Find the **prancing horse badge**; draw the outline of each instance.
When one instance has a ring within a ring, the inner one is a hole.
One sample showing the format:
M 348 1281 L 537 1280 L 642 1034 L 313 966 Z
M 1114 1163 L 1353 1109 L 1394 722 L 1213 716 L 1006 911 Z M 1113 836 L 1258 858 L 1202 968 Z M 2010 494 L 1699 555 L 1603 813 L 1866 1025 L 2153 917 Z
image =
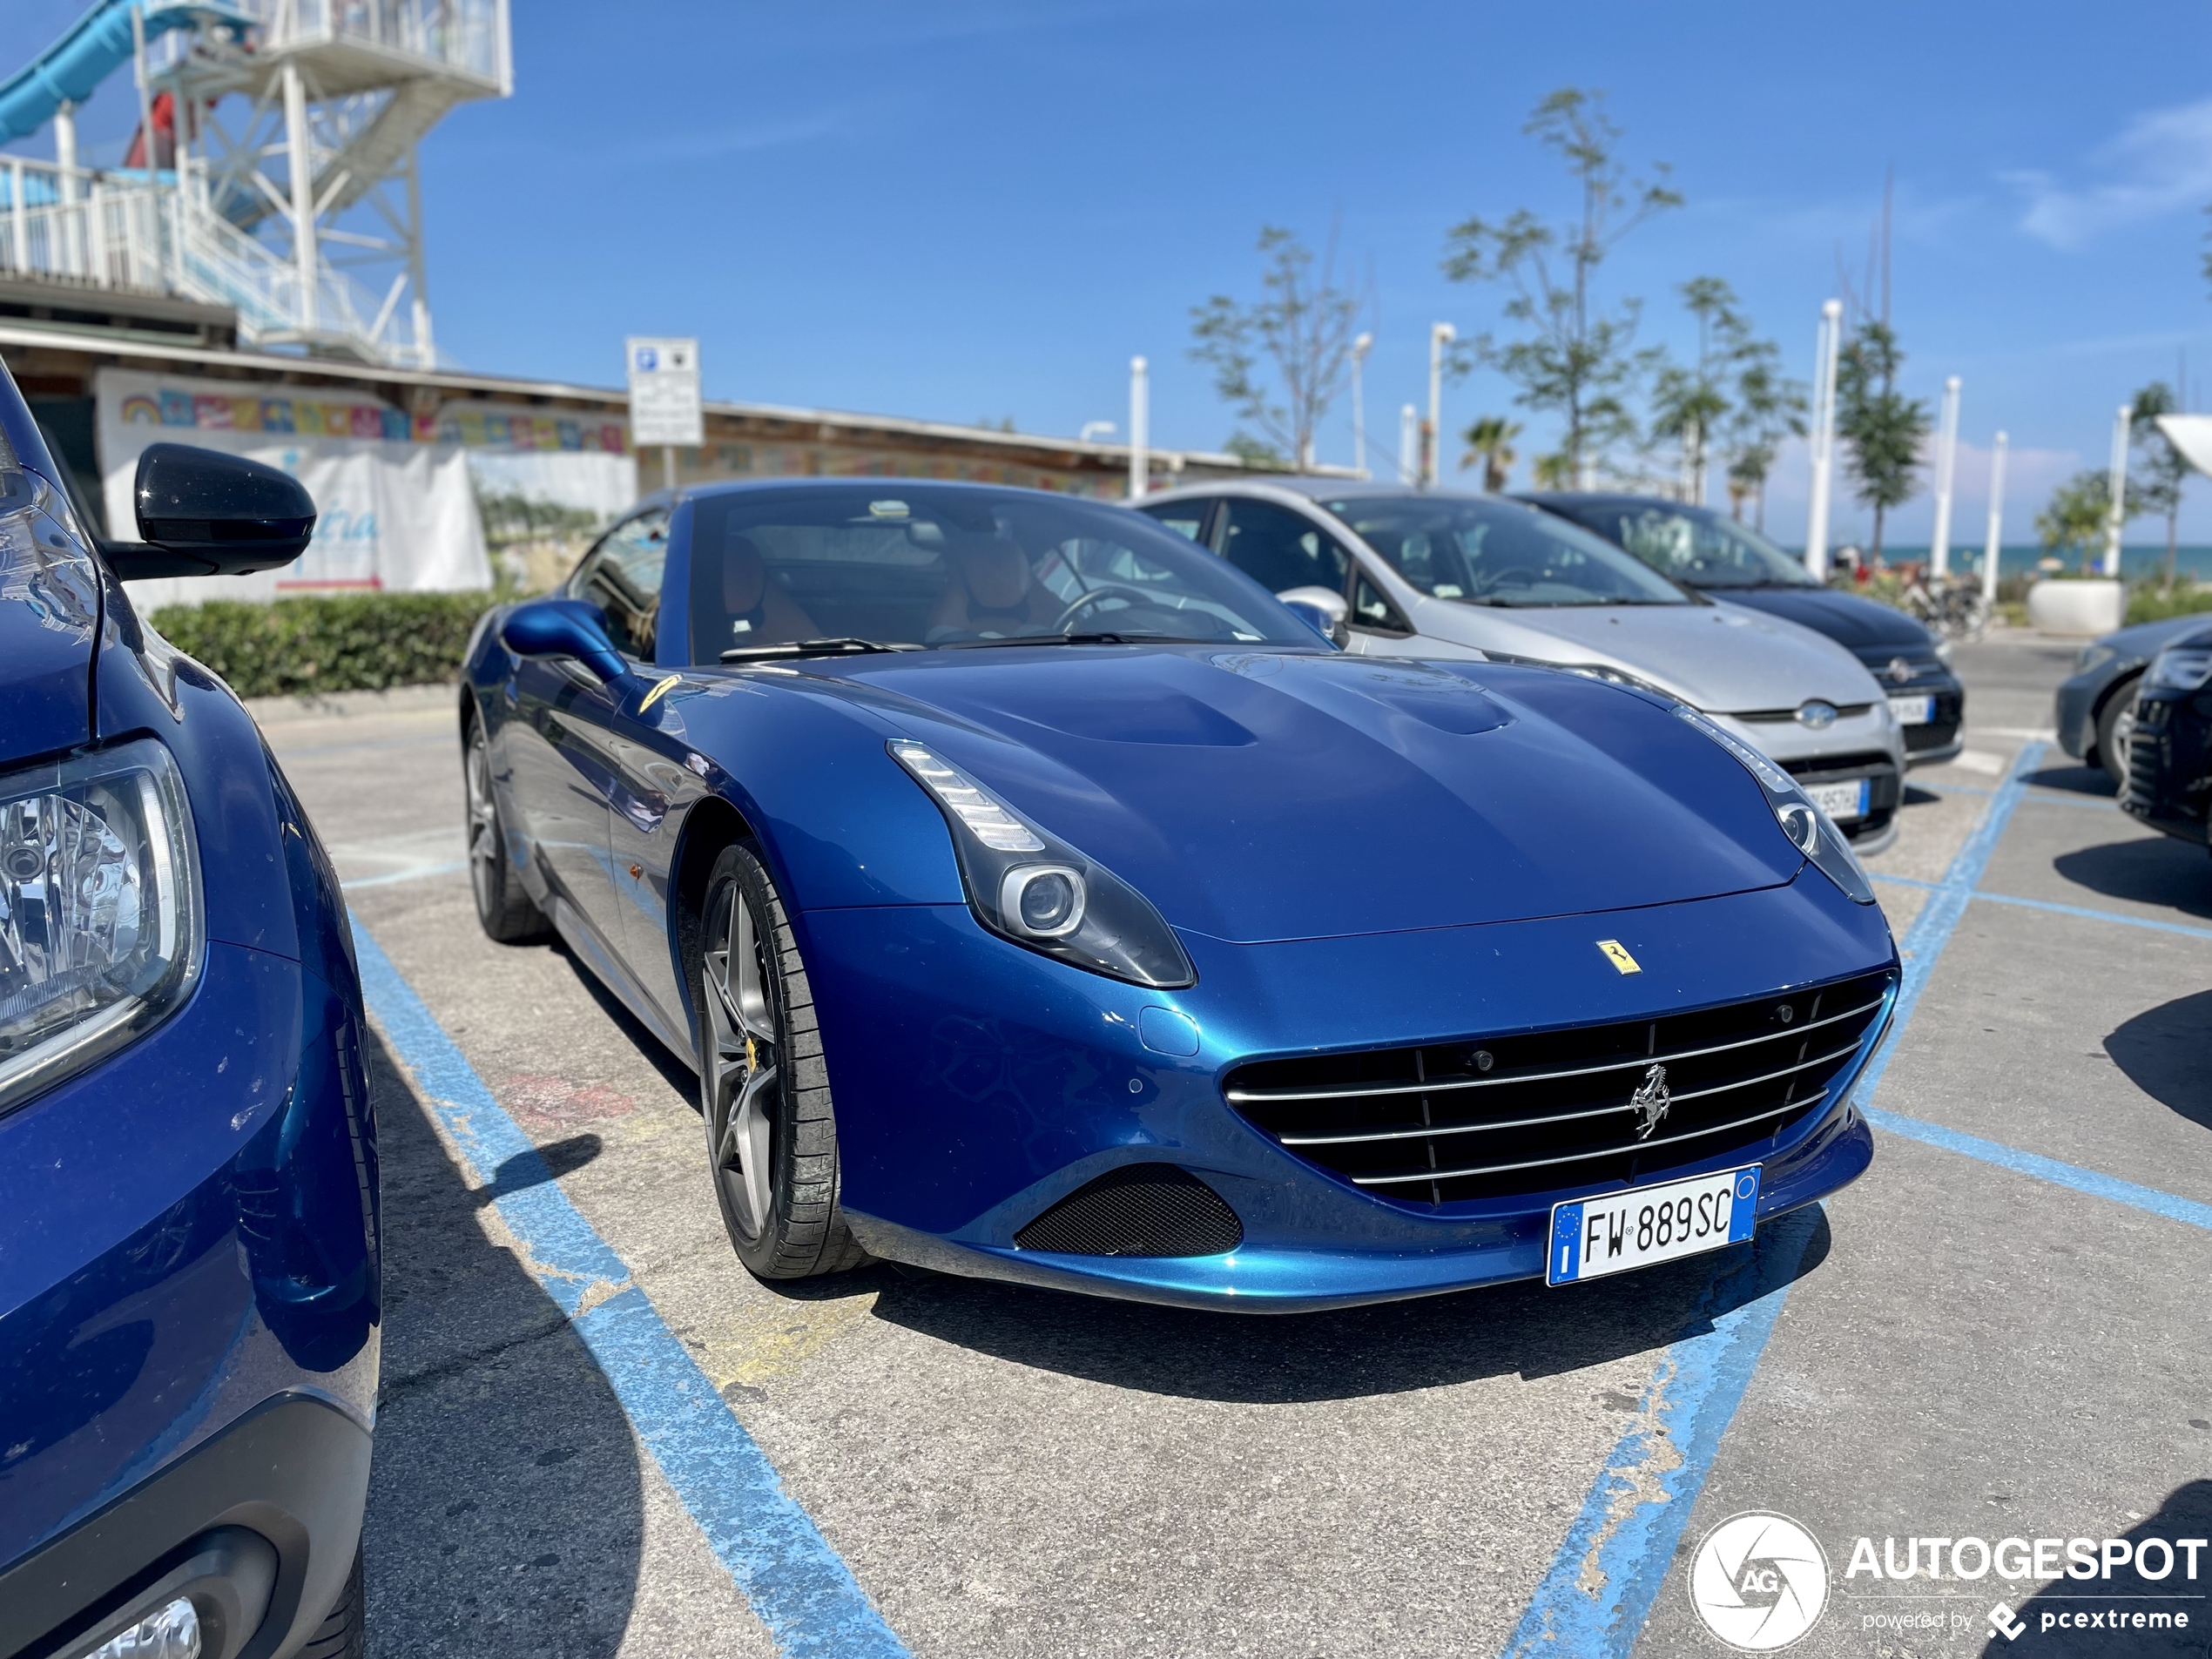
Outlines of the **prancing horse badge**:
M 1624 975 L 1637 974 L 1642 971 L 1640 966 L 1633 956 L 1618 941 L 1608 939 L 1596 941 L 1597 947 L 1617 972 Z

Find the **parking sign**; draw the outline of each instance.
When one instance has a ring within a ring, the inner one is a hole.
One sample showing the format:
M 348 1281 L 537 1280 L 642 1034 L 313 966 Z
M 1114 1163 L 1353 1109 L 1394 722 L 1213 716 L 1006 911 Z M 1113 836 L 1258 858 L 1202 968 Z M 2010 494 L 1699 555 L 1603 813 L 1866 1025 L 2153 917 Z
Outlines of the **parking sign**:
M 703 443 L 703 421 L 697 339 L 691 338 L 629 338 L 625 340 L 633 444 L 695 447 Z

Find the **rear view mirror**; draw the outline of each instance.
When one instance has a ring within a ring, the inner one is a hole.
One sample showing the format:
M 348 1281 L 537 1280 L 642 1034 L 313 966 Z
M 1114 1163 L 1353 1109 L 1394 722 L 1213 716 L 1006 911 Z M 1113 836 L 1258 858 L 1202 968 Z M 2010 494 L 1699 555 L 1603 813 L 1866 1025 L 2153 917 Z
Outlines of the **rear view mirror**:
M 317 508 L 300 481 L 280 469 L 246 458 L 165 442 L 150 446 L 138 459 L 133 494 L 140 543 L 105 543 L 101 550 L 119 578 L 251 573 L 280 567 L 298 558 L 313 539 Z
M 1282 591 L 1275 596 L 1284 605 L 1332 643 L 1340 647 L 1346 643 L 1348 605 L 1341 593 L 1318 585 L 1304 585 Z
M 588 603 L 572 598 L 546 597 L 517 604 L 509 612 L 500 628 L 500 643 L 516 656 L 529 658 L 571 658 L 580 663 L 602 682 L 611 684 L 628 673 L 627 664 L 611 642 L 600 613 Z

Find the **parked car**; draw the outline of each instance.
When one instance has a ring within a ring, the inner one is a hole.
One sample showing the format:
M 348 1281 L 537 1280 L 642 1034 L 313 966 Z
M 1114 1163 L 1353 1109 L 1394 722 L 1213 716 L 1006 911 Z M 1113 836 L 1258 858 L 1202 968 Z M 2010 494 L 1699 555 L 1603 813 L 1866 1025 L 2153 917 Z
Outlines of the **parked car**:
M 2212 619 L 2195 615 L 2136 625 L 2109 633 L 2080 648 L 2074 675 L 2060 685 L 2055 695 L 2054 725 L 2061 747 L 2071 756 L 2102 768 L 2121 788 L 2128 786 L 2131 735 L 2136 697 L 2146 668 L 2167 644 L 2198 631 Z
M 459 708 L 477 912 L 495 940 L 559 937 L 700 1080 L 705 1153 L 734 1252 L 765 1279 L 828 1273 L 875 1257 L 968 1274 L 1231 1312 L 1321 1308 L 1529 1277 L 1571 1279 L 1717 1245 L 1854 1177 L 1871 1155 L 1849 1089 L 1888 1018 L 1898 961 L 1871 891 L 1836 827 L 1757 749 L 1672 699 L 1543 666 L 1394 662 L 1342 654 L 1244 575 L 1127 509 L 1017 489 L 880 479 L 708 486 L 654 499 L 607 533 L 558 595 L 493 610 L 470 645 Z
M 1555 663 L 1645 686 L 1695 707 L 1777 761 L 1866 853 L 1893 840 L 1906 752 L 1886 695 L 1850 652 L 1795 623 L 1716 603 L 1661 577 L 1604 539 L 1531 506 L 1495 496 L 1286 477 L 1196 486 L 1146 498 L 1140 509 L 1216 552 L 1280 596 L 1296 594 L 1335 617 L 1345 648 L 1359 654 L 1426 658 L 1486 654 Z
M 2194 630 L 2167 639 L 2141 677 L 2129 738 L 2129 757 L 2121 804 L 2124 811 L 2168 834 L 2201 845 L 2212 844 L 2207 813 L 2212 807 L 2212 619 L 2198 617 Z
M 361 1631 L 361 1534 L 377 1380 L 380 1281 L 376 1143 L 364 1066 L 361 998 L 338 883 L 310 825 L 246 711 L 212 674 L 170 649 L 138 616 L 118 578 L 270 568 L 297 557 L 314 529 L 314 505 L 294 479 L 248 461 L 166 444 L 149 448 L 135 477 L 140 543 L 107 543 L 90 533 L 13 381 L 0 370 L 0 1653 L 81 1656 L 359 1654 Z
M 1826 636 L 1852 653 L 1882 686 L 1902 732 L 1909 766 L 1951 760 L 1962 750 L 1965 689 L 1948 664 L 1948 646 L 1917 619 L 1889 605 L 1826 586 L 1756 529 L 1713 509 L 1646 496 L 1611 493 L 1541 492 L 1518 496 L 1605 537 L 1681 584 L 1736 604 L 1787 619 Z

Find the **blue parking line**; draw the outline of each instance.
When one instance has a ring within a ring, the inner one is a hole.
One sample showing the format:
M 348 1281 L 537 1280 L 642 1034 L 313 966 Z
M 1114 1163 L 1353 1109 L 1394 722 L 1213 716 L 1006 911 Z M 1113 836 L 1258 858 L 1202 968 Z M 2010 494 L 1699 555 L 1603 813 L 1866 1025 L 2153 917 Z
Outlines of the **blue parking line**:
M 1872 1108 L 1861 1108 L 1871 1123 L 1879 1130 L 2071 1189 L 2212 1231 L 2212 1206 L 1902 1115 Z
M 367 929 L 356 921 L 354 930 L 368 1003 L 395 1053 L 410 1069 L 428 1103 L 457 1145 L 477 1185 L 489 1185 L 502 1169 L 525 1185 L 496 1199 L 495 1208 L 522 1245 L 522 1263 L 569 1319 L 606 1378 L 636 1432 L 783 1654 L 800 1659 L 905 1659 L 908 1653 L 688 1352 L 667 1327 L 625 1264 L 554 1183 L 531 1141 L 507 1114 Z
M 349 892 L 359 889 L 412 881 L 461 871 L 469 867 L 465 860 L 442 862 L 432 865 L 415 867 L 380 875 L 344 880 L 341 883 L 341 889 Z
M 2037 910 L 2069 916 L 2203 939 L 2212 939 L 2212 929 L 2125 914 L 2100 908 L 2076 906 L 1980 891 L 1973 895 L 1976 900 Z
M 1674 1561 L 1676 1547 L 1782 1309 L 1816 1217 L 1808 1208 L 1763 1231 L 1754 1260 L 1717 1273 L 1691 1326 L 1710 1317 L 1710 1328 L 1677 1340 L 1656 1368 L 1638 1422 L 1623 1435 L 1594 1482 L 1526 1614 L 1503 1650 L 1504 1659 L 1534 1659 L 1536 1655 L 1573 1655 L 1577 1659 L 1626 1659 Z M 2009 774 L 1900 943 L 1905 972 L 1890 1032 L 1862 1075 L 1854 1096 L 1871 1099 L 1926 983 L 2047 746 L 2038 740 L 2023 745 Z M 1656 1467 L 1655 1439 L 1662 1425 L 1680 1460 L 1669 1470 Z

